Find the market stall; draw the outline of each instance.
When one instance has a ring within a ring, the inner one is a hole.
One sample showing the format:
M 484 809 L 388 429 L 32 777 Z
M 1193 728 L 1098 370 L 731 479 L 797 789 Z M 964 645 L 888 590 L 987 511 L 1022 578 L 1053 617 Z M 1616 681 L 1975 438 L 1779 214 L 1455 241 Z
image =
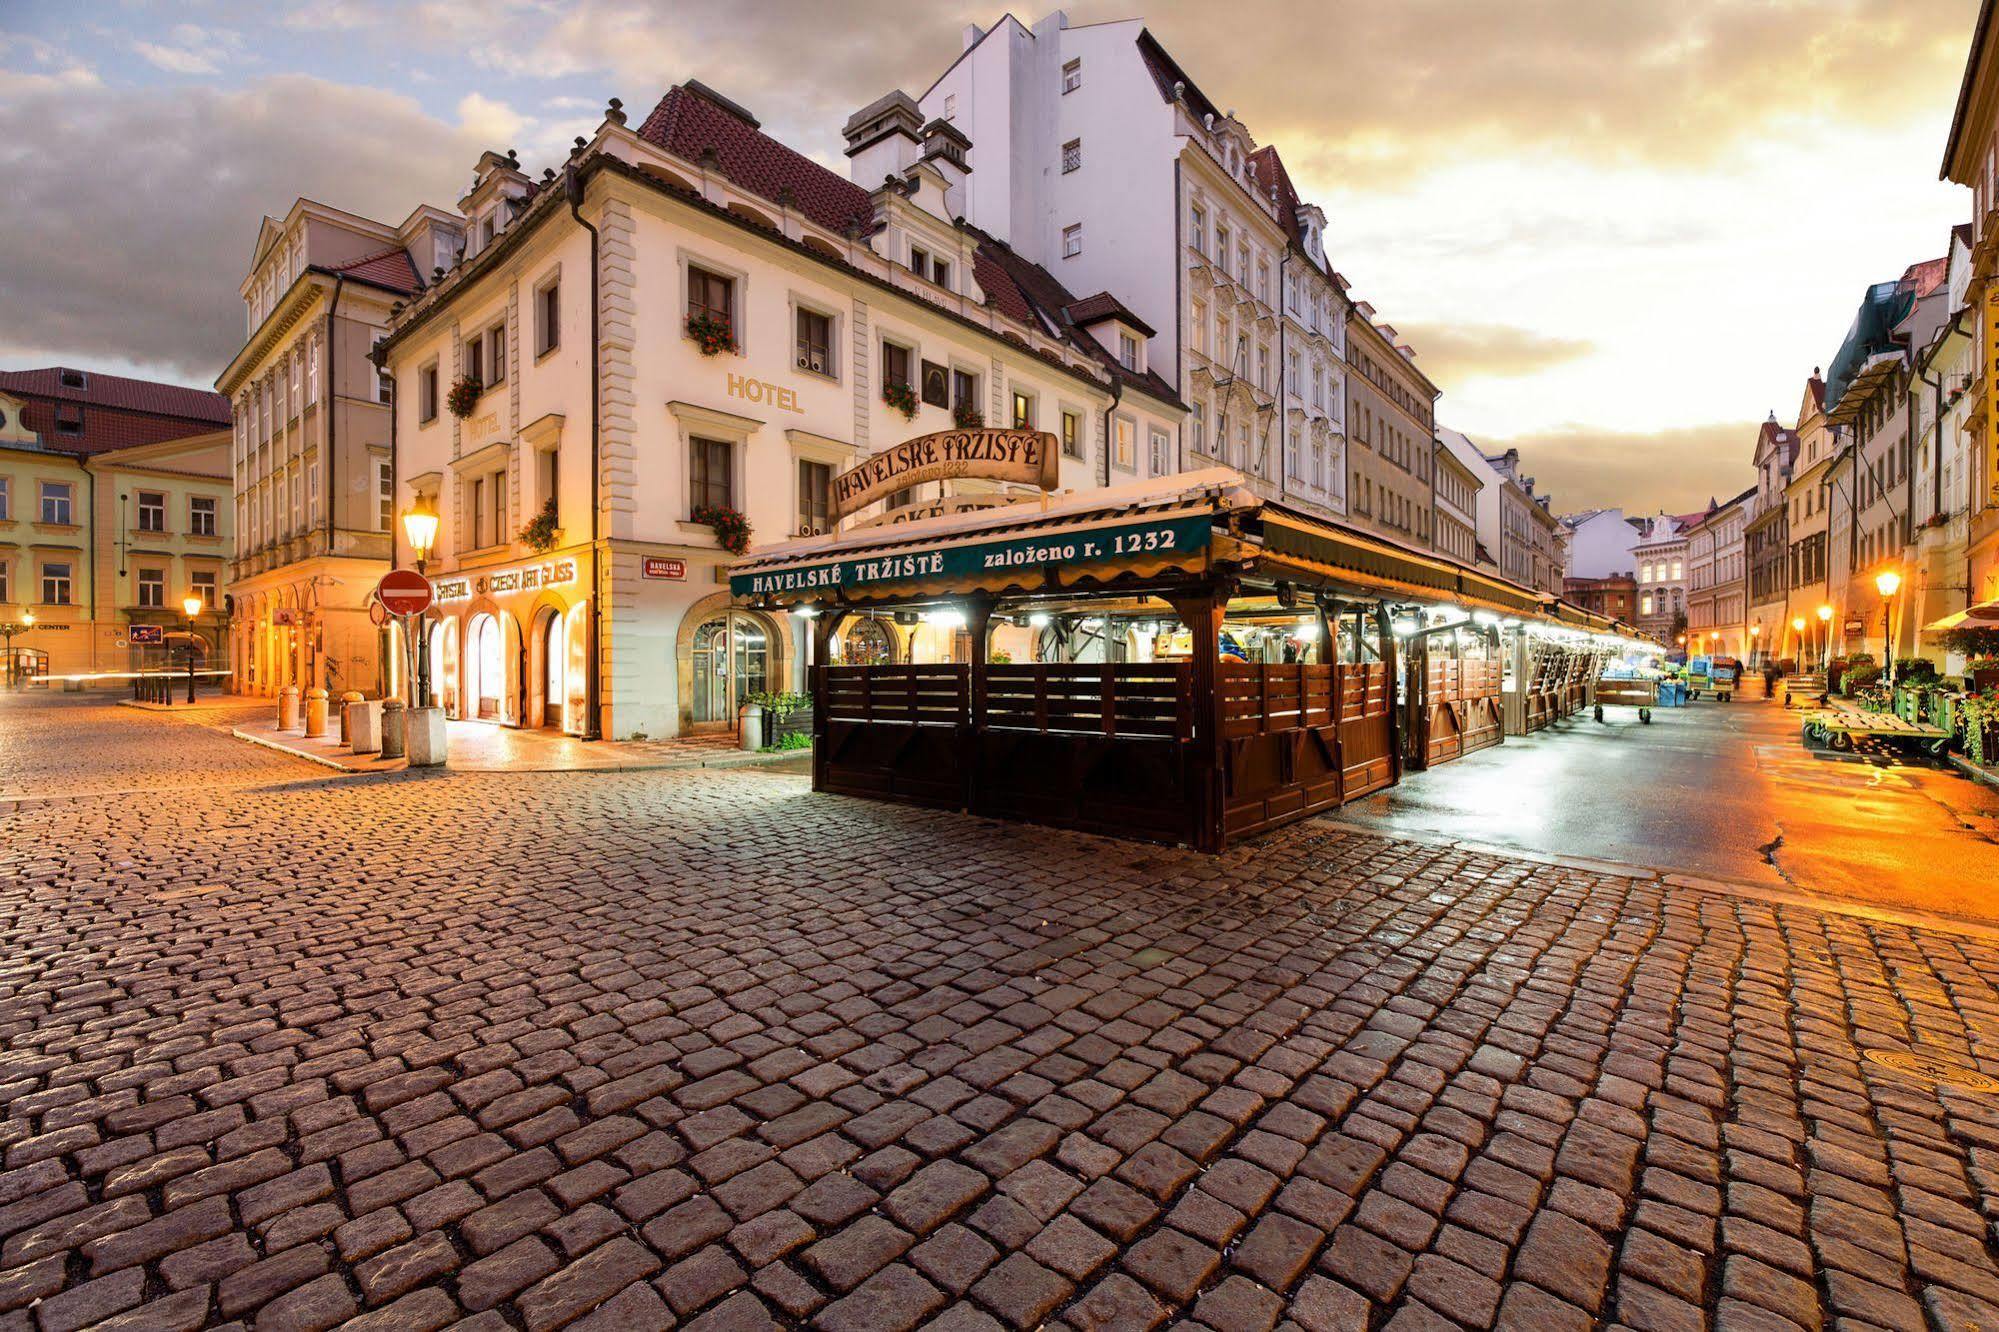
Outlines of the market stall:
M 808 616 L 813 627 L 814 788 L 1220 850 L 1233 842 L 1393 784 L 1404 768 L 1397 619 L 1407 610 L 1467 617 L 1537 614 L 1535 595 L 1479 572 L 1259 498 L 1229 469 L 807 537 L 758 550 L 732 568 L 731 591 L 744 607 Z M 1456 750 L 1496 741 L 1490 680 L 1497 654 L 1461 658 L 1455 637 L 1449 656 L 1436 651 L 1440 695 L 1426 722 Z M 833 654 L 845 624 L 883 617 L 956 626 L 950 660 L 848 663 Z

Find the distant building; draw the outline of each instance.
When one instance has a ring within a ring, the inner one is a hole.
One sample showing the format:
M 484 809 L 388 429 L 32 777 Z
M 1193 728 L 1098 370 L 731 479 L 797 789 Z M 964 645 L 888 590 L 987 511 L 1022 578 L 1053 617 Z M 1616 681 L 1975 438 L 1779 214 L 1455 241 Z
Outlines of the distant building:
M 1968 474 L 1965 564 L 1970 603 L 1999 601 L 1999 376 L 1990 369 L 1999 365 L 1999 254 L 1994 231 L 1999 231 L 1999 5 L 1987 0 L 1981 5 L 1942 162 L 1941 177 L 1972 189 L 1973 203 L 1965 293 L 1973 312 L 1968 322 L 1975 347 L 1963 426 L 1970 436 L 1964 455 Z
M 1569 577 L 1564 579 L 1563 596 L 1568 600 L 1588 610 L 1629 623 L 1635 623 L 1637 600 L 1636 580 L 1630 571 L 1596 577 Z
M 182 602 L 192 594 L 204 606 L 193 627 L 197 658 L 211 666 L 229 587 L 230 485 L 228 466 L 229 403 L 214 393 L 117 376 L 53 367 L 0 373 L 0 619 L 19 621 L 32 614 L 34 626 L 12 639 L 18 664 L 38 675 L 80 676 L 185 662 L 188 628 Z M 161 626 L 161 644 L 130 642 L 132 625 Z
M 1533 477 L 1521 474 L 1519 450 L 1510 448 L 1499 454 L 1485 457 L 1505 483 L 1499 487 L 1499 567 L 1502 574 L 1516 582 L 1558 596 L 1563 587 L 1562 554 L 1555 534 L 1561 523 L 1550 511 L 1550 496 L 1536 494 Z
M 1479 564 L 1478 518 L 1480 495 L 1486 484 L 1481 474 L 1440 439 L 1432 441 L 1434 489 L 1433 546 L 1438 551 L 1471 567 Z
M 1632 551 L 1638 540 L 1641 520 L 1628 520 L 1622 507 L 1592 509 L 1561 516 L 1561 523 L 1568 530 L 1566 576 L 1584 579 L 1603 579 L 1619 572 L 1630 572 L 1634 567 Z
M 1499 568 L 1498 552 L 1501 546 L 1501 492 L 1507 484 L 1506 479 L 1487 457 L 1478 444 L 1460 431 L 1439 425 L 1437 432 L 1437 443 L 1467 474 L 1476 479 L 1478 486 L 1474 500 L 1476 512 L 1474 525 L 1476 565 L 1496 572 Z
M 1673 649 L 1684 631 L 1687 606 L 1687 531 L 1717 506 L 1712 499 L 1707 509 L 1700 512 L 1678 515 L 1660 513 L 1645 521 L 1645 528 L 1633 550 L 1638 588 L 1638 627 Z
M 1746 570 L 1746 602 L 1750 640 L 1748 654 L 1753 666 L 1795 654 L 1788 602 L 1788 505 L 1785 494 L 1798 453 L 1798 434 L 1778 424 L 1774 412 L 1759 429 L 1754 453 L 1757 481 L 1744 526 L 1744 555 Z
M 1687 589 L 1687 630 L 1690 646 L 1705 652 L 1743 657 L 1750 650 L 1747 613 L 1746 561 L 1744 531 L 1748 510 L 1758 491 L 1753 487 L 1714 507 L 1686 529 Z

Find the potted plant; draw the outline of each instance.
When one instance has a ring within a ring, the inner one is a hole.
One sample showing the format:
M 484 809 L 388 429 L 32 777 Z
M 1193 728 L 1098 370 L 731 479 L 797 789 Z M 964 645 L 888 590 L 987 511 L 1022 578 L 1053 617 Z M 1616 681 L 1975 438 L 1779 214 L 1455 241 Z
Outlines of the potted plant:
M 469 417 L 475 409 L 483 390 L 482 382 L 475 376 L 465 375 L 458 378 L 453 384 L 447 396 L 447 407 L 454 417 L 462 420 Z
M 703 311 L 688 314 L 685 327 L 688 336 L 693 339 L 704 356 L 713 356 L 725 351 L 733 352 L 737 350 L 730 322 L 726 319 Z
M 1873 687 L 1882 675 L 1880 666 L 1868 658 L 1848 658 L 1842 669 L 1840 687 L 1842 693 L 1849 697 L 1857 696 Z
M 983 414 L 976 405 L 968 401 L 960 401 L 953 409 L 954 423 L 961 429 L 973 429 L 983 427 L 985 423 Z
M 893 409 L 902 413 L 906 420 L 913 420 L 919 405 L 917 395 L 911 385 L 898 381 L 890 381 L 884 385 L 882 392 L 883 401 Z
M 544 553 L 553 548 L 560 536 L 560 530 L 557 526 L 556 500 L 549 498 L 538 512 L 519 532 L 519 540 L 537 553 Z
M 1968 663 L 1967 671 L 1972 691 L 1982 694 L 1999 690 L 1999 655 L 1986 655 L 1972 658 Z
M 801 692 L 754 692 L 746 702 L 759 707 L 762 718 L 762 748 L 767 749 L 787 749 L 809 747 L 812 724 L 811 697 Z
M 744 516 L 732 507 L 704 505 L 694 509 L 690 517 L 692 522 L 709 526 L 714 532 L 721 547 L 732 554 L 741 555 L 748 549 L 752 529 Z
M 1943 632 L 1938 641 L 1945 650 L 1970 659 L 1966 667 L 1969 686 L 1975 693 L 1999 688 L 1999 644 L 1999 628 L 1960 626 Z M 1981 678 L 1981 668 L 1988 673 Z

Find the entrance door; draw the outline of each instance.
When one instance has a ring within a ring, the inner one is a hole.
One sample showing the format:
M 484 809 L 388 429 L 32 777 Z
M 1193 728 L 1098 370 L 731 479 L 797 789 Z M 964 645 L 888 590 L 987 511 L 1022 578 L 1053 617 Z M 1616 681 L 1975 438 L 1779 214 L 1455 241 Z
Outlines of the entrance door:
M 726 612 L 703 623 L 694 633 L 692 649 L 692 724 L 698 729 L 733 729 L 739 710 L 749 696 L 767 690 L 769 647 L 765 629 L 752 617 L 739 612 Z
M 472 693 L 475 715 L 482 719 L 498 718 L 501 691 L 504 686 L 504 669 L 501 651 L 501 637 L 496 617 L 487 615 L 480 617 L 475 631 L 476 638 L 471 655 L 474 664 Z
M 563 630 L 563 616 L 551 612 L 546 618 L 544 633 L 544 699 L 543 722 L 544 727 L 558 730 L 562 728 L 566 695 L 566 655 Z

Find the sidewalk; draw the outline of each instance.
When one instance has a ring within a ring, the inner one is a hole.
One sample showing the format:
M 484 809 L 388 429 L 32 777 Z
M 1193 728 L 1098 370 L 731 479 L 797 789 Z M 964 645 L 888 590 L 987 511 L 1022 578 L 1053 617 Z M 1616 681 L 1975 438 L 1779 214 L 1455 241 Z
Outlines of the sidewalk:
M 463 772 L 518 772 L 623 771 L 753 766 L 802 758 L 810 751 L 788 751 L 766 754 L 740 751 L 732 734 L 657 741 L 586 741 L 552 732 L 515 729 L 483 722 L 447 721 L 448 769 Z M 307 739 L 301 729 L 280 730 L 271 718 L 272 707 L 259 707 L 254 718 L 229 719 L 229 729 L 238 739 L 293 754 L 349 773 L 401 772 L 408 766 L 403 759 L 385 760 L 376 755 L 354 754 L 339 742 L 335 724 L 326 737 Z

